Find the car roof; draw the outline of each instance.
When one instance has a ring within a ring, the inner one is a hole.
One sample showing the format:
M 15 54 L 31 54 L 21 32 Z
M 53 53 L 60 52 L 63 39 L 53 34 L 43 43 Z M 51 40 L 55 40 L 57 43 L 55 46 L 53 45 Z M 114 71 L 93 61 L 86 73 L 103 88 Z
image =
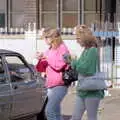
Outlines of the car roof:
M 14 51 L 4 49 L 0 49 L 0 55 L 7 54 L 5 55 L 10 55 L 14 54 L 17 55 L 15 54 L 19 55 L 20 55 L 20 54 Z

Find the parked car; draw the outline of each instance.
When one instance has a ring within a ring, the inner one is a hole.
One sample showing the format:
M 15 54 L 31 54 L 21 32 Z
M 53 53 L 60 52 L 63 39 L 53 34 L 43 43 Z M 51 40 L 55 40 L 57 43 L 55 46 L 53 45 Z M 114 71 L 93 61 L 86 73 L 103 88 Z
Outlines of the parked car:
M 44 86 L 44 79 L 35 71 L 34 67 L 33 67 L 29 64 L 28 63 L 23 56 L 19 53 L 12 51 L 0 49 L 0 120 L 14 120 L 18 119 L 22 120 L 22 118 L 31 118 L 33 117 L 37 119 L 35 120 L 44 120 L 44 114 L 43 116 L 45 104 L 47 102 L 46 89 Z

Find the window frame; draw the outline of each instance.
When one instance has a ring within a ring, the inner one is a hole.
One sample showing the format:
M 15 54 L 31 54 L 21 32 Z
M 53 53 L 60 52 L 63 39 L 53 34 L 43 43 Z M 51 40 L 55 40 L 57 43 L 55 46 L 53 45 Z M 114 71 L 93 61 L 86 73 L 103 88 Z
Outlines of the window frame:
M 32 77 L 32 79 L 31 80 L 35 80 L 35 79 L 33 79 L 33 78 L 35 74 L 35 72 L 32 69 L 29 64 L 26 62 L 26 60 L 24 59 L 24 57 L 22 57 L 21 55 L 15 55 L 16 54 L 6 55 L 4 56 L 4 60 L 6 65 L 7 73 L 9 77 L 9 81 L 10 81 L 10 83 L 14 83 L 14 82 L 12 82 L 9 68 L 8 67 L 8 64 L 6 59 L 6 57 L 18 57 L 21 60 L 22 63 L 24 63 L 25 68 L 26 67 L 29 68 L 29 71 Z M 25 80 L 20 81 L 20 82 L 25 82 Z M 17 82 L 17 81 L 14 81 Z M 19 81 L 18 82 L 19 82 Z

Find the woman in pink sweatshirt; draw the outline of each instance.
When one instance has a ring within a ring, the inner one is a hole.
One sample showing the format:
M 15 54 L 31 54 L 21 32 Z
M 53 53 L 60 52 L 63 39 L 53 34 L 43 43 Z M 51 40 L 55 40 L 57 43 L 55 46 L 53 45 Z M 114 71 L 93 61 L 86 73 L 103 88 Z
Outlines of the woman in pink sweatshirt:
M 44 34 L 44 39 L 47 45 L 49 45 L 49 49 L 43 54 L 40 55 L 40 59 L 46 59 L 47 63 L 48 63 L 46 67 L 46 86 L 48 89 L 48 103 L 47 103 L 45 112 L 47 117 L 47 120 L 62 120 L 60 106 L 61 102 L 66 94 L 68 89 L 68 86 L 65 86 L 62 77 L 62 71 L 63 67 L 65 70 L 67 67 L 66 63 L 63 58 L 63 57 L 65 54 L 69 54 L 69 51 L 67 47 L 64 43 L 61 38 L 60 32 L 56 29 L 51 29 Z

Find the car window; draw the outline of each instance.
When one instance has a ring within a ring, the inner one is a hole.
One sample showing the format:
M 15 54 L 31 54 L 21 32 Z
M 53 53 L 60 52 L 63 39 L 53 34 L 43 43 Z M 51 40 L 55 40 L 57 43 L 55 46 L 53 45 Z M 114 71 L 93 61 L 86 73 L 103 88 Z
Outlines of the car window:
M 28 66 L 26 65 L 25 64 L 22 60 L 22 59 L 16 56 L 6 56 L 7 66 L 8 64 L 8 68 L 10 75 L 12 83 L 13 82 L 28 81 L 30 81 L 32 78 L 32 74 Z
M 4 68 L 2 62 L 1 57 L 0 60 L 0 84 L 6 83 L 6 77 Z

